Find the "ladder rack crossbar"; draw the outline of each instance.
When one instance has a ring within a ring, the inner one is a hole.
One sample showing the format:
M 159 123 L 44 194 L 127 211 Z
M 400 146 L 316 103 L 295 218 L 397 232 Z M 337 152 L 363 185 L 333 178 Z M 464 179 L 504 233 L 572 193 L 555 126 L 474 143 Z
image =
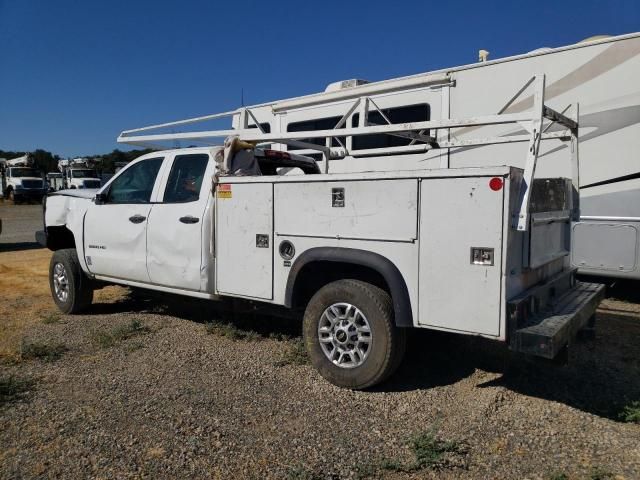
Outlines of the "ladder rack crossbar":
M 412 140 L 410 145 L 376 150 L 369 153 L 426 152 L 432 149 L 464 148 L 485 145 L 493 145 L 529 141 L 521 187 L 519 211 L 514 217 L 514 227 L 525 232 L 529 227 L 529 201 L 541 141 L 553 139 L 570 142 L 574 197 L 574 219 L 578 213 L 578 161 L 577 157 L 578 125 L 578 104 L 572 105 L 559 112 L 544 104 L 545 75 L 534 76 L 525 83 L 496 114 L 459 119 L 443 119 L 393 124 L 372 98 L 365 95 L 355 98 L 345 113 L 332 129 L 310 130 L 294 132 L 264 132 L 252 111 L 248 108 L 123 131 L 118 138 L 118 142 L 139 145 L 152 145 L 156 142 L 177 141 L 182 140 L 206 143 L 213 139 L 224 139 L 234 135 L 243 141 L 257 144 L 278 143 L 323 153 L 324 161 L 324 172 L 328 174 L 329 160 L 344 157 L 351 154 L 340 141 L 340 147 L 331 147 L 332 138 L 382 134 L 407 138 Z M 190 124 L 232 116 L 235 120 L 238 115 L 237 121 L 233 124 L 240 128 L 183 132 L 153 133 L 154 130 Z M 519 131 L 500 136 L 458 139 L 454 137 L 455 129 L 473 127 L 493 126 L 512 124 L 519 125 Z M 533 90 L 533 104 L 531 108 L 522 112 L 507 112 L 513 104 L 531 86 Z M 369 104 L 379 113 L 386 124 L 367 124 Z M 348 120 L 357 110 L 360 114 L 360 125 L 344 128 Z M 450 130 L 449 138 L 438 135 L 441 140 L 423 133 L 427 131 L 434 132 L 439 130 Z M 308 142 L 309 138 L 325 138 L 324 146 Z M 547 132 L 553 124 L 562 125 L 566 130 Z M 358 151 L 356 157 L 368 152 Z M 528 133 L 521 135 L 521 128 Z M 573 116 L 566 113 L 571 109 Z M 249 118 L 255 123 L 249 125 Z M 416 141 L 425 143 L 416 145 Z

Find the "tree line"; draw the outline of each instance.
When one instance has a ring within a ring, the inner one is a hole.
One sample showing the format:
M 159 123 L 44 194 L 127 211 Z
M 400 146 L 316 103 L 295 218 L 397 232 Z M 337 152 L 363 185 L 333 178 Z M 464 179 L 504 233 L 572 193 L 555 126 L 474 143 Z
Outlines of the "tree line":
M 115 149 L 111 152 L 106 154 L 87 156 L 84 157 L 95 161 L 95 167 L 98 173 L 114 173 L 117 165 L 125 164 L 144 154 L 152 152 L 152 149 L 143 149 L 124 151 Z M 35 168 L 45 173 L 54 172 L 58 172 L 57 164 L 61 157 L 48 151 L 40 149 L 30 152 L 0 150 L 0 158 L 11 159 L 23 156 L 30 153 L 34 161 Z

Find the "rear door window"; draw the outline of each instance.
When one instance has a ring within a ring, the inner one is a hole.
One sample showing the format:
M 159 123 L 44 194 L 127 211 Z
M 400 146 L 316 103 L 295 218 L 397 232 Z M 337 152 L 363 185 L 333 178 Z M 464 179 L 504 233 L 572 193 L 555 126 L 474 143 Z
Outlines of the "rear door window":
M 200 194 L 209 158 L 209 154 L 189 154 L 185 155 L 177 155 L 174 160 L 167 182 L 163 199 L 163 203 L 184 203 L 196 201 L 200 198 Z

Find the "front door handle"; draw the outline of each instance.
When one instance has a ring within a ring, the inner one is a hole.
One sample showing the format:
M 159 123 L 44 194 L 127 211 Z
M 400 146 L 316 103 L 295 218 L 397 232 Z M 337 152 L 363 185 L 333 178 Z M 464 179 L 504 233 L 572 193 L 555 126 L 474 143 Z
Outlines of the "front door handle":
M 146 220 L 146 217 L 138 214 L 135 215 L 130 217 L 129 216 L 129 221 L 135 224 L 137 224 L 141 223 Z
M 189 216 L 184 216 L 179 219 L 180 222 L 187 224 L 194 224 L 199 222 L 199 218 L 188 215 Z

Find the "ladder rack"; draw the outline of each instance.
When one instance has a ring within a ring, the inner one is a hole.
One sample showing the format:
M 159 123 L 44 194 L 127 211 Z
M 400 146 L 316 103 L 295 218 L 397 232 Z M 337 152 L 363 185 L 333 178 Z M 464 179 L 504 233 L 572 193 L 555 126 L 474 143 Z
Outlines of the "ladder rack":
M 224 139 L 230 136 L 237 136 L 242 140 L 255 144 L 278 143 L 322 152 L 325 173 L 329 173 L 329 160 L 343 158 L 350 154 L 338 137 L 384 134 L 409 138 L 414 146 L 420 141 L 424 146 L 422 150 L 460 148 L 521 142 L 529 142 L 520 197 L 520 207 L 513 226 L 522 232 L 528 230 L 529 220 L 529 200 L 541 141 L 553 139 L 570 142 L 573 192 L 572 201 L 573 219 L 577 220 L 579 214 L 578 193 L 579 176 L 578 165 L 578 104 L 570 105 L 560 112 L 552 109 L 544 104 L 545 74 L 537 74 L 526 82 L 496 114 L 460 119 L 446 119 L 396 124 L 392 124 L 372 98 L 367 96 L 356 98 L 333 129 L 265 133 L 249 107 L 221 113 L 123 131 L 116 141 L 133 145 L 157 148 L 159 142 L 184 140 L 209 144 L 212 139 Z M 527 134 L 497 136 L 458 140 L 450 130 L 465 127 L 478 127 L 505 124 L 516 124 L 526 130 Z M 236 116 L 242 128 L 183 132 L 157 133 L 157 130 L 176 127 Z M 504 113 L 530 86 L 533 90 L 533 106 L 528 110 L 516 113 Z M 368 112 L 374 110 L 379 112 L 386 124 L 367 124 Z M 360 127 L 343 128 L 354 112 L 360 112 Z M 311 144 L 304 139 L 325 137 L 325 145 Z M 553 124 L 563 125 L 563 130 L 547 132 Z M 451 135 L 432 135 L 440 130 L 449 131 Z M 380 149 L 380 154 L 391 153 L 391 149 Z M 334 138 L 340 147 L 332 147 Z

